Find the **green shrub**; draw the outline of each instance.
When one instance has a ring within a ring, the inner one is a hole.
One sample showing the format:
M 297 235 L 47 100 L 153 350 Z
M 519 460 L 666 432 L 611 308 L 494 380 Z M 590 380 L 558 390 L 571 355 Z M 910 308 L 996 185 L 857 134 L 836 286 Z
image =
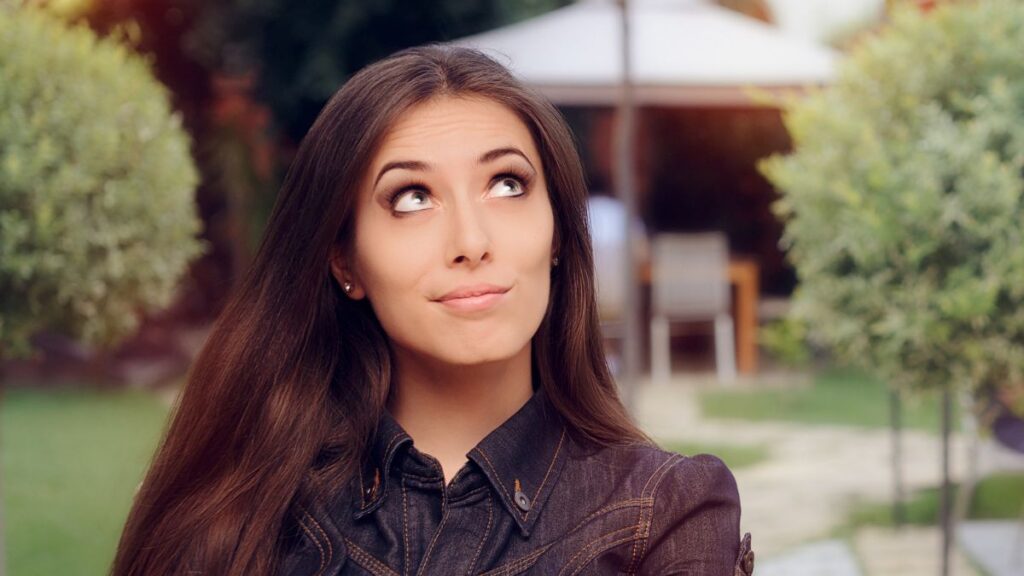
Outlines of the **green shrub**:
M 827 344 L 845 361 L 873 369 L 892 384 L 921 389 L 949 384 L 1019 386 L 1024 374 L 1024 58 L 1024 4 L 1016 0 L 983 0 L 944 5 L 926 15 L 912 9 L 898 12 L 887 29 L 862 44 L 844 64 L 834 85 L 788 107 L 785 121 L 796 146 L 793 154 L 768 160 L 761 167 L 782 194 L 776 211 L 786 222 L 784 241 L 800 278 L 793 313 L 809 327 L 812 337 Z
M 156 81 L 146 62 L 113 40 L 99 39 L 85 27 L 70 28 L 36 10 L 0 6 L 0 282 L 0 355 L 28 351 L 28 337 L 42 329 L 61 331 L 95 344 L 111 344 L 135 329 L 140 313 L 167 306 L 187 265 L 203 249 L 196 236 L 200 228 L 193 199 L 198 176 L 190 154 L 190 140 L 181 127 L 180 117 L 172 112 L 167 91 Z

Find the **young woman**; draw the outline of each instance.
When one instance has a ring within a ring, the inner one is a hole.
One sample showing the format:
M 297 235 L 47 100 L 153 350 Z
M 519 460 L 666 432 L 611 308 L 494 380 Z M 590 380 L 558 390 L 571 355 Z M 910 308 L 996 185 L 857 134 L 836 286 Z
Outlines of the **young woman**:
M 571 135 L 556 109 L 517 83 L 505 69 L 482 54 L 467 49 L 428 47 L 403 51 L 356 74 L 329 102 L 300 146 L 248 278 L 220 318 L 189 378 L 164 441 L 136 498 L 113 566 L 114 575 L 554 574 L 742 575 L 751 572 L 749 537 L 739 540 L 739 501 L 734 478 L 721 461 L 711 456 L 685 457 L 659 450 L 629 421 L 603 357 L 595 304 L 592 256 L 585 213 L 585 185 Z

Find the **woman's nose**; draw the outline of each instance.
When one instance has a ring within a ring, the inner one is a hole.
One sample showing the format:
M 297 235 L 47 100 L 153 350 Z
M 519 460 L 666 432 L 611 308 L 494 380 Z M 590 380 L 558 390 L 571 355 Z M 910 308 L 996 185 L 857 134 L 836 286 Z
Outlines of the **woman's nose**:
M 471 201 L 457 202 L 452 212 L 450 238 L 448 249 L 447 260 L 450 265 L 467 264 L 474 267 L 483 261 L 491 258 L 491 239 L 487 224 L 479 206 Z

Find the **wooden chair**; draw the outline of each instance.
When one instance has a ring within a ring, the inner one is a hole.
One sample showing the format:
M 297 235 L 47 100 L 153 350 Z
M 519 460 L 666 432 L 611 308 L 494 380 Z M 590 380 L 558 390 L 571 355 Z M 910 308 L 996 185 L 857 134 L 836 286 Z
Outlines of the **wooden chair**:
M 736 376 L 736 360 L 734 340 L 734 323 L 730 311 L 730 288 L 728 278 L 728 242 L 723 232 L 694 234 L 664 233 L 654 236 L 652 243 L 651 296 L 652 314 L 650 326 L 652 380 L 667 381 L 671 376 L 671 325 L 676 322 L 713 322 L 714 328 L 716 367 L 718 378 L 721 382 L 732 382 Z

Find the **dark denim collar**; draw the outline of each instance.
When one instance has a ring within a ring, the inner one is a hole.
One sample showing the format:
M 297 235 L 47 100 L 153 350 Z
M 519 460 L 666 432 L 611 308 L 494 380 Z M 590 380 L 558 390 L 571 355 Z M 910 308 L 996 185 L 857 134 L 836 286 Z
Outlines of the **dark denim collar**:
M 568 439 L 565 425 L 542 389 L 538 389 L 520 409 L 501 425 L 489 434 L 467 454 L 468 459 L 477 465 L 491 484 L 506 510 L 515 520 L 523 536 L 528 537 L 564 465 Z M 361 469 L 359 478 L 360 494 L 355 503 L 355 518 L 360 519 L 377 509 L 388 493 L 389 472 L 398 452 L 412 443 L 412 439 L 386 410 L 381 418 L 365 464 Z

